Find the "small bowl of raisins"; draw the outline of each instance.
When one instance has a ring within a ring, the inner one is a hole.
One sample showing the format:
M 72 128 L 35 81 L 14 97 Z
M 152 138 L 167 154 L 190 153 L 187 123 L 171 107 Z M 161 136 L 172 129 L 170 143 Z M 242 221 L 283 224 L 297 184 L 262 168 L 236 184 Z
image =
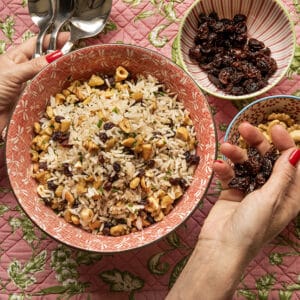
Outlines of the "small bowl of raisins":
M 179 64 L 190 74 L 204 91 L 216 97 L 232 100 L 239 100 L 257 97 L 274 87 L 283 77 L 289 68 L 293 58 L 295 49 L 295 35 L 292 22 L 286 9 L 276 0 L 255 0 L 251 1 L 233 0 L 201 0 L 195 2 L 187 12 L 181 23 L 178 38 L 178 46 L 179 50 L 178 57 Z
M 272 146 L 272 139 L 270 133 L 272 126 L 279 124 L 286 128 L 296 145 L 300 148 L 300 97 L 285 95 L 275 95 L 259 99 L 251 103 L 239 112 L 232 120 L 227 129 L 224 140 L 247 150 L 248 160 L 243 163 L 234 165 L 235 176 L 229 184 L 230 187 L 235 188 L 247 193 L 259 188 L 264 184 L 271 174 L 275 162 L 278 157 L 278 152 L 273 146 L 265 155 L 261 155 L 253 148 L 248 146 L 239 133 L 238 128 L 241 123 L 246 121 L 255 126 L 259 129 Z

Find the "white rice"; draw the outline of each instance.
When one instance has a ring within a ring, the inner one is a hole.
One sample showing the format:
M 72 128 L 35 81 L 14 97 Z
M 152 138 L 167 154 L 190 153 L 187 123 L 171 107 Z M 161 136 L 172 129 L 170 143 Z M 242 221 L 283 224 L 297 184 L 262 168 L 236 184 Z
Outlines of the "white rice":
M 121 82 L 120 86 L 108 88 L 104 90 L 89 86 L 87 82 L 81 82 L 78 87 L 85 97 L 90 97 L 90 102 L 79 101 L 75 103 L 57 103 L 55 96 L 51 97 L 50 102 L 54 115 L 63 117 L 71 122 L 67 146 L 51 138 L 46 151 L 39 151 L 33 146 L 33 150 L 39 153 L 38 163 L 46 165 L 46 170 L 36 167 L 32 175 L 36 178 L 40 172 L 47 172 L 47 182 L 39 182 L 38 193 L 42 199 L 68 221 L 72 223 L 70 216 L 76 216 L 80 226 L 84 229 L 99 234 L 120 235 L 142 229 L 154 222 L 160 221 L 173 207 L 179 197 L 175 190 L 184 192 L 184 188 L 190 186 L 195 168 L 195 164 L 188 163 L 186 159 L 186 151 L 195 156 L 196 143 L 194 127 L 191 123 L 184 124 L 188 114 L 181 102 L 177 100 L 177 96 L 167 92 L 161 84 L 150 75 L 147 79 L 141 76 L 134 80 L 128 80 Z M 145 160 L 142 154 L 135 151 L 136 142 L 131 148 L 122 145 L 123 140 L 130 137 L 135 139 L 139 136 L 143 138 L 143 144 L 151 144 L 152 154 L 150 158 Z M 53 127 L 53 118 L 43 117 L 40 122 L 42 130 Z M 188 140 L 183 140 L 176 135 L 176 131 L 180 127 L 186 128 L 189 136 Z M 115 137 L 115 144 L 109 149 L 105 140 L 101 139 L 98 133 L 105 133 L 109 139 Z M 125 133 L 118 124 L 125 119 L 129 120 L 131 127 L 130 133 Z M 134 189 L 130 188 L 130 182 L 135 178 L 143 179 L 146 185 L 146 189 L 141 183 Z M 81 216 L 84 208 L 92 209 L 92 219 L 87 221 Z M 185 186 L 170 183 L 169 178 L 184 178 Z M 89 140 L 99 148 L 95 151 L 89 151 L 84 145 Z M 167 207 L 161 207 L 163 196 L 168 196 L 173 200 Z M 85 193 L 78 193 L 77 188 L 79 182 L 85 182 Z M 134 92 L 143 94 L 143 101 L 136 101 L 132 96 Z M 61 197 L 55 196 L 55 188 L 59 186 L 63 186 L 63 191 Z M 75 202 L 71 204 L 66 201 L 66 193 L 72 193 Z M 103 126 L 111 121 L 115 126 L 108 130 L 104 130 Z M 63 164 L 67 164 L 71 176 L 65 173 Z M 97 178 L 101 178 L 101 186 L 93 186 Z M 113 163 L 120 165 L 120 171 L 114 169 Z M 151 199 L 156 199 L 157 207 L 151 204 Z M 98 111 L 102 111 L 103 119 L 99 117 Z M 157 108 L 153 109 L 153 102 L 157 103 Z M 111 92 L 111 97 L 107 97 L 107 91 Z M 61 208 L 56 208 L 58 202 Z M 159 144 L 163 140 L 165 144 Z M 115 176 L 115 180 L 109 179 Z

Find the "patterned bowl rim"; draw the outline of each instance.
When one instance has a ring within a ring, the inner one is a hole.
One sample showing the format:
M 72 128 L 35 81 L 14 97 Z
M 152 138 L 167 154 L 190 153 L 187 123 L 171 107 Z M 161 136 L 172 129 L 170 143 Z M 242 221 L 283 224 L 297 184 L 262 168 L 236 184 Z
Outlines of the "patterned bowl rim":
M 293 58 L 295 54 L 296 46 L 296 33 L 294 25 L 289 12 L 283 4 L 278 0 L 271 0 L 280 8 L 287 18 L 289 23 L 292 34 L 293 46 L 292 52 L 288 63 L 276 80 L 272 84 L 268 84 L 265 88 L 261 89 L 256 92 L 239 96 L 221 94 L 214 92 L 199 84 L 197 80 L 194 81 L 199 85 L 201 89 L 209 94 L 222 99 L 231 100 L 235 101 L 248 99 L 253 98 L 262 94 L 266 92 L 278 84 L 282 79 L 287 72 L 292 62 Z M 184 16 L 181 21 L 178 31 L 177 38 L 178 60 L 179 60 L 178 64 L 190 75 L 190 77 L 194 78 L 192 74 L 189 71 L 184 61 L 181 49 L 182 49 L 182 45 L 181 41 L 183 33 L 183 28 L 185 25 L 187 19 L 195 7 L 199 5 L 200 1 L 201 2 L 205 0 L 197 0 L 186 12 Z
M 275 95 L 269 96 L 262 98 L 256 100 L 252 102 L 239 111 L 232 120 L 228 126 L 224 137 L 224 141 L 227 141 L 229 137 L 229 135 L 238 118 L 246 111 L 250 108 L 258 103 L 264 102 L 272 99 L 281 98 L 291 99 L 293 100 L 300 101 L 300 97 L 295 96 L 291 95 L 282 95 L 278 94 L 280 95 Z
M 138 250 L 153 244 L 161 240 L 174 231 L 188 220 L 197 208 L 200 201 L 205 197 L 210 186 L 214 175 L 212 168 L 207 180 L 207 184 L 203 191 L 202 197 L 198 199 L 198 204 L 194 205 L 193 209 L 189 211 L 181 221 L 175 225 L 167 232 L 141 245 L 136 246 L 132 246 L 127 249 L 123 249 L 107 250 L 87 249 L 83 247 L 75 245 L 51 235 L 44 229 L 37 222 L 31 218 L 30 214 L 23 208 L 22 204 L 15 191 L 12 184 L 11 179 L 8 172 L 8 179 L 15 197 L 22 210 L 33 223 L 43 232 L 54 240 L 58 242 L 74 249 L 97 253 L 110 254 L 118 254 Z M 88 51 L 90 49 L 104 47 L 116 47 L 133 48 L 150 53 L 154 56 L 156 56 L 166 60 L 168 64 L 172 64 L 174 68 L 176 68 L 185 74 L 193 83 L 203 97 L 203 100 L 208 110 L 212 125 L 215 138 L 214 139 L 214 147 L 213 160 L 217 159 L 217 145 L 218 145 L 216 124 L 207 98 L 194 79 L 190 76 L 191 75 L 166 56 L 156 51 L 140 46 L 129 44 L 104 43 L 106 44 L 100 44 L 88 46 L 78 49 L 64 55 L 55 61 L 58 62 L 68 56 L 74 55 L 75 52 Z M 14 111 L 29 87 L 29 85 L 27 85 L 21 94 L 10 117 L 7 128 L 6 127 L 5 142 L 7 140 L 9 129 L 11 125 L 11 121 L 14 116 Z M 40 73 L 49 68 L 50 64 L 49 64 L 31 79 L 34 80 Z M 7 143 L 5 143 L 5 161 L 7 166 L 7 155 L 8 149 Z

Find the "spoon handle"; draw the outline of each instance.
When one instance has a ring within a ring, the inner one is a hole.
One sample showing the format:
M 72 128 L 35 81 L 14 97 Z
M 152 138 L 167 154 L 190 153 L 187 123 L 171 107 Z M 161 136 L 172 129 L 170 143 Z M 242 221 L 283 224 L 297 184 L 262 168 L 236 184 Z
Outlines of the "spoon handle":
M 35 53 L 33 54 L 33 58 L 40 57 L 43 53 L 43 41 L 46 33 L 50 25 L 51 24 L 47 24 L 44 28 L 41 28 L 38 34 L 36 44 Z
M 74 44 L 75 43 L 71 40 L 68 40 L 64 45 L 61 50 L 62 53 L 65 54 L 69 53 L 71 50 Z

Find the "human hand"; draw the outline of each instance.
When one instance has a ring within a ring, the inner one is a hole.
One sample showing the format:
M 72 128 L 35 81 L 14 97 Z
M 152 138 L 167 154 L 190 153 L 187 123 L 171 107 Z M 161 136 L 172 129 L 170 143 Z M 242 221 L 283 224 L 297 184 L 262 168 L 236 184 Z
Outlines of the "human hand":
M 263 187 L 245 196 L 241 191 L 233 189 L 228 189 L 228 184 L 234 175 L 234 171 L 230 165 L 223 161 L 217 161 L 214 165 L 214 169 L 216 176 L 220 179 L 223 190 L 220 195 L 219 199 L 210 212 L 201 231 L 200 238 L 205 240 L 214 241 L 221 243 L 223 247 L 229 246 L 243 251 L 249 255 L 249 259 L 253 258 L 263 245 L 272 239 L 281 232 L 292 219 L 297 216 L 300 210 L 300 166 L 294 167 L 288 160 L 292 152 L 296 150 L 295 143 L 284 128 L 280 126 L 273 126 L 271 132 L 274 145 L 282 153 L 275 165 L 271 176 Z M 249 145 L 255 147 L 261 154 L 265 154 L 271 146 L 258 129 L 248 123 L 242 123 L 239 127 L 240 133 Z M 247 159 L 247 155 L 245 151 L 238 147 L 225 142 L 219 150 L 234 163 L 241 163 Z
M 215 162 L 213 167 L 216 175 L 220 179 L 223 191 L 207 217 L 201 230 L 197 244 L 186 266 L 168 295 L 167 300 L 183 299 L 214 300 L 224 300 L 231 299 L 238 283 L 246 267 L 265 243 L 269 241 L 282 231 L 287 224 L 299 213 L 300 207 L 300 164 L 296 162 L 300 160 L 300 149 L 296 150 L 295 144 L 283 127 L 277 125 L 272 127 L 271 133 L 274 144 L 282 154 L 276 162 L 272 173 L 268 181 L 259 189 L 247 195 L 235 189 L 228 189 L 228 184 L 235 174 L 228 162 L 220 161 Z M 263 154 L 269 149 L 270 145 L 258 129 L 247 123 L 242 123 L 239 128 L 240 133 L 248 144 Z M 219 150 L 234 163 L 241 163 L 247 159 L 246 151 L 228 143 L 224 143 Z
M 0 56 L 0 133 L 8 121 L 8 118 L 23 88 L 25 82 L 33 78 L 39 71 L 55 58 L 58 58 L 57 52 L 53 53 L 33 59 L 32 58 L 35 49 L 36 37 L 33 37 L 20 45 L 8 50 L 6 53 Z M 58 47 L 60 48 L 67 40 L 69 36 L 69 33 L 60 33 L 58 40 Z M 49 42 L 49 36 L 46 36 L 44 43 L 45 50 Z

